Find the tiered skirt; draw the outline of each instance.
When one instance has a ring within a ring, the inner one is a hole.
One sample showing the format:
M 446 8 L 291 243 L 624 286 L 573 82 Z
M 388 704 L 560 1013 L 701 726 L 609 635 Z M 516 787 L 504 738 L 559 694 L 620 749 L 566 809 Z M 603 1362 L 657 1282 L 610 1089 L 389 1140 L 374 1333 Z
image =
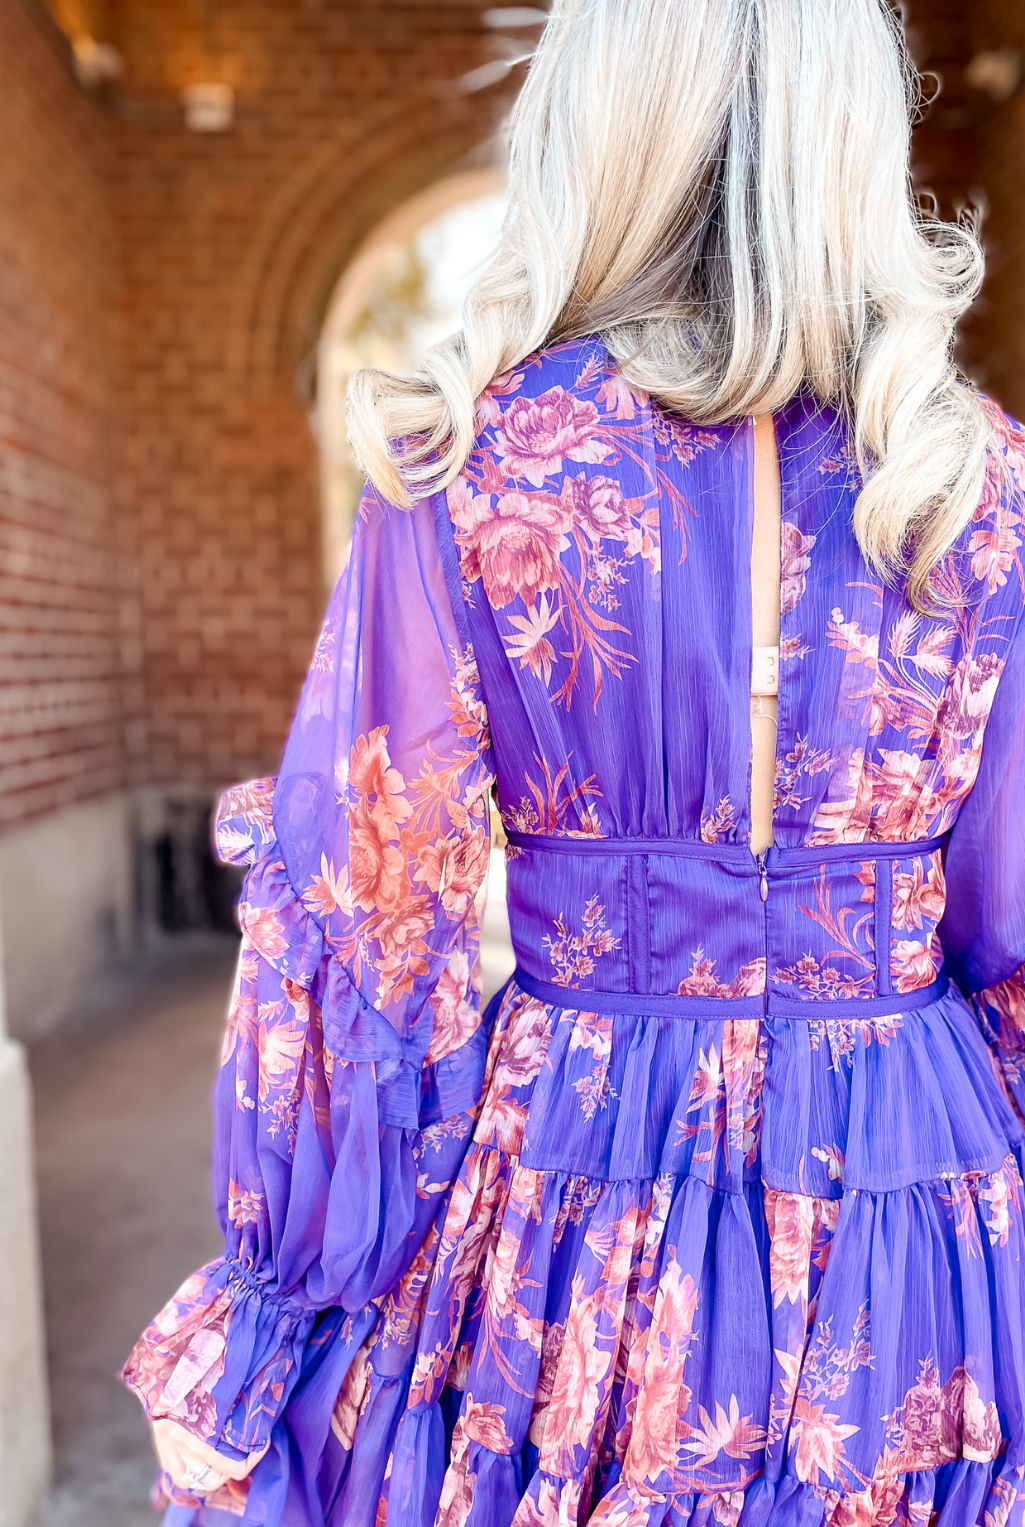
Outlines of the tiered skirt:
M 634 1527 L 889 1527 L 1018 1527 L 1025 1519 L 1025 1248 L 1022 1215 L 1023 1132 L 973 1012 L 953 989 L 928 1007 L 880 1019 L 688 1019 L 604 1015 L 546 1006 L 511 983 L 496 1004 L 484 1099 L 461 1169 L 411 1270 L 388 1298 L 370 1335 L 337 1309 L 321 1315 L 284 1422 L 292 1441 L 277 1450 L 275 1481 L 252 1493 L 246 1519 L 295 1527 Z M 171 1511 L 170 1522 L 229 1523 L 228 1513 Z M 431 1131 L 420 1163 L 425 1191 L 431 1181 Z

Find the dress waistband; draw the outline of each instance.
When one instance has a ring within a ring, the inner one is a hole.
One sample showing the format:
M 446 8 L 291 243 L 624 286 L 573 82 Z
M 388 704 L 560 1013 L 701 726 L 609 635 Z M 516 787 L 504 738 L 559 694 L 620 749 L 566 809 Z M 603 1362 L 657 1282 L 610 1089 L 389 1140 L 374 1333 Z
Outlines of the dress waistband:
M 751 996 L 727 998 L 574 989 L 539 980 L 517 966 L 512 979 L 524 992 L 551 1007 L 610 1015 L 669 1017 L 693 1021 L 701 1020 L 778 1017 L 808 1021 L 840 1019 L 847 1020 L 870 1019 L 927 1007 L 942 997 L 950 987 L 945 973 L 928 985 L 910 992 L 838 1001 L 787 998 L 773 992 Z
M 652 837 L 579 838 L 511 832 L 508 871 L 509 915 L 521 987 L 547 1004 L 604 1013 L 659 1014 L 681 1018 L 709 1016 L 870 1019 L 928 1006 L 947 990 L 939 928 L 943 898 L 942 850 L 947 837 L 771 848 L 755 856 L 749 846 Z
M 568 854 L 643 855 L 663 855 L 748 865 L 755 871 L 761 856 L 768 870 L 805 867 L 822 863 L 911 857 L 928 854 L 943 846 L 944 836 L 905 841 L 873 841 L 793 847 L 773 845 L 759 857 L 745 844 L 723 844 L 673 838 L 629 836 L 610 837 L 546 835 L 507 831 L 508 842 L 518 849 L 542 849 Z

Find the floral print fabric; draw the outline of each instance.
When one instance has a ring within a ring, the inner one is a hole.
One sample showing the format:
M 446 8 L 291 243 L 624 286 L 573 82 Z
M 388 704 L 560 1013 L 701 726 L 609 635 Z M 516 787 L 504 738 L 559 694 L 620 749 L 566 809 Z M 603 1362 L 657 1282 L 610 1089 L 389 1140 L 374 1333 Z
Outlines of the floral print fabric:
M 191 1279 L 139 1341 L 126 1375 L 153 1415 L 170 1415 L 236 1457 L 271 1443 L 249 1480 L 203 1501 L 168 1490 L 170 1527 L 569 1527 L 1022 1526 L 1025 1521 L 1025 1359 L 1022 1172 L 1025 1167 L 1025 574 L 1021 560 L 1025 438 L 989 404 L 1000 459 L 973 521 L 937 573 L 944 611 L 927 619 L 865 569 L 850 524 L 858 482 L 842 419 L 804 395 L 776 416 L 783 492 L 781 681 L 774 848 L 758 862 L 749 850 L 751 439 L 748 425 L 696 429 L 624 383 L 600 341 L 588 339 L 531 356 L 481 398 L 476 449 L 450 490 L 404 514 L 366 495 L 347 577 L 329 613 L 278 778 L 228 792 L 219 828 L 222 853 L 251 864 L 240 911 L 244 943 L 217 1098 L 217 1162 L 226 1256 Z M 482 1016 L 475 940 L 493 782 L 509 836 L 509 901 L 518 973 Z

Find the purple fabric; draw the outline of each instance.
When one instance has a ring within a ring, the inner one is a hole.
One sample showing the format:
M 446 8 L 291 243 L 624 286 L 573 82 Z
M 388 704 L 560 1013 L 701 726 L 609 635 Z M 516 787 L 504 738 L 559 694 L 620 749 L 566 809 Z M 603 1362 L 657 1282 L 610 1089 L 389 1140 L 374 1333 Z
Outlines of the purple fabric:
M 365 494 L 349 568 L 331 605 L 278 777 L 228 792 L 218 828 L 222 854 L 250 866 L 241 908 L 243 951 L 217 1095 L 217 1181 L 226 1255 L 190 1280 L 139 1341 L 125 1374 L 152 1414 L 170 1416 L 234 1457 L 271 1445 L 249 1480 L 203 1502 L 168 1490 L 170 1527 L 384 1527 L 640 1526 L 857 1527 L 894 1522 L 993 1527 L 1025 1523 L 1025 1129 L 1025 576 L 1021 560 L 1025 435 L 987 403 L 1006 474 L 992 473 L 975 517 L 938 572 L 947 610 L 927 619 L 866 569 L 851 528 L 858 476 L 843 418 L 799 395 L 776 418 L 783 491 L 781 676 L 773 850 L 750 852 L 751 424 L 694 428 L 624 383 L 600 341 L 543 351 L 494 383 L 480 402 L 478 445 L 450 490 L 406 513 Z M 519 973 L 482 1016 L 476 943 L 492 785 L 509 834 L 509 907 Z

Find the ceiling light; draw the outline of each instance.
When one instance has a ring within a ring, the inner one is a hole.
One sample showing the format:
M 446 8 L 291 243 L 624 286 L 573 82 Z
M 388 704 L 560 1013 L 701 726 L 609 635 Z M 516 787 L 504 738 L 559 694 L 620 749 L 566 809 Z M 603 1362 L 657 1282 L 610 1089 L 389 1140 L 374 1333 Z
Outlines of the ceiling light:
M 231 86 L 214 82 L 201 82 L 185 86 L 180 93 L 184 110 L 186 127 L 192 131 L 202 133 L 214 133 L 227 131 L 234 123 L 234 92 Z
M 1017 50 L 1010 47 L 997 50 L 986 50 L 976 53 L 966 67 L 964 75 L 965 81 L 971 88 L 987 94 L 993 101 L 1001 103 L 1010 99 L 1016 92 L 1022 80 L 1022 54 Z
M 120 77 L 124 69 L 124 60 L 119 50 L 113 44 L 97 42 L 92 36 L 82 33 L 72 37 L 72 68 L 78 82 L 86 89 L 93 89 Z

